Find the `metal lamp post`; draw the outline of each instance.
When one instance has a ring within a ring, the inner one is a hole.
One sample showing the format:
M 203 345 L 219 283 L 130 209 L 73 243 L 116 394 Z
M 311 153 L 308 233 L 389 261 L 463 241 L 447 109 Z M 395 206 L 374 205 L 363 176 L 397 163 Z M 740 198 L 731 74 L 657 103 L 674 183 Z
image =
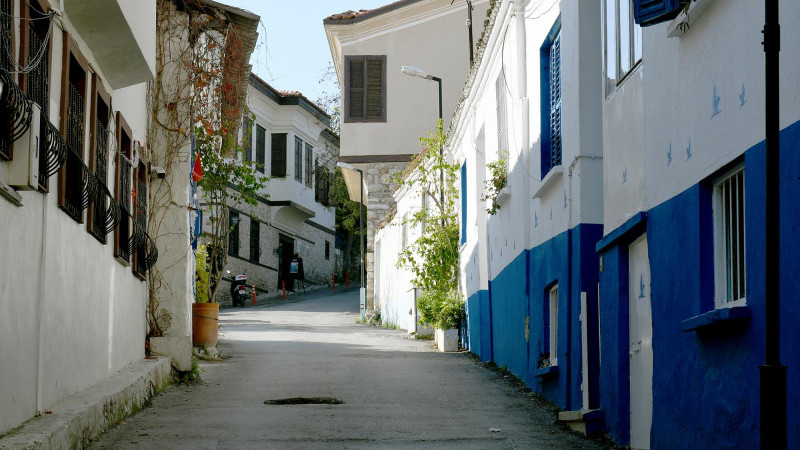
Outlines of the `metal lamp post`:
M 360 192 L 359 215 L 359 231 L 360 265 L 360 314 L 361 322 L 365 323 L 366 303 L 365 267 L 364 241 L 363 226 L 363 212 L 364 198 L 363 171 L 347 163 L 339 162 L 336 165 L 342 169 L 357 171 L 360 176 Z
M 438 82 L 438 117 L 441 122 L 443 117 L 442 108 L 442 82 L 441 78 L 432 75 L 424 70 L 417 67 L 403 65 L 405 66 L 401 66 L 401 72 L 408 75 Z M 443 169 L 440 169 L 440 181 L 441 185 L 440 198 L 440 203 L 443 213 L 444 211 L 444 190 Z M 441 159 L 443 159 L 443 146 L 440 140 L 439 147 L 439 154 Z

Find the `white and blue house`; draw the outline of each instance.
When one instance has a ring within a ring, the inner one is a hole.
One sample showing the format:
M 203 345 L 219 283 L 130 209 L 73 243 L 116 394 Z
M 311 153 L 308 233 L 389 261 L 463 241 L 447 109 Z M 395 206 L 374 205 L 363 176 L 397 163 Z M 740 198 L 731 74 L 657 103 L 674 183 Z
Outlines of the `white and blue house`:
M 696 0 L 685 15 L 678 1 L 607 0 L 603 1 L 603 237 L 596 248 L 599 255 L 600 357 L 599 403 L 604 413 L 606 432 L 620 444 L 638 448 L 759 448 L 759 367 L 764 361 L 765 323 L 765 162 L 764 103 L 763 2 Z M 800 48 L 800 3 L 781 1 L 781 173 L 780 177 L 782 361 L 788 365 L 788 443 L 800 443 L 797 364 L 800 349 L 789 344 L 800 338 L 793 324 L 800 318 L 796 301 L 799 244 L 798 240 L 800 185 L 798 181 L 800 126 L 800 76 L 797 68 Z

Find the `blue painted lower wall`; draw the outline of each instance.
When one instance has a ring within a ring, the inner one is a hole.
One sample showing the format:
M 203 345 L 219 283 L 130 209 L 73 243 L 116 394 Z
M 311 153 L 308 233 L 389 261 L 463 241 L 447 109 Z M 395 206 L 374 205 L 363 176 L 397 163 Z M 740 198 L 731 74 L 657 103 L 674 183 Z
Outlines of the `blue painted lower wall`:
M 646 225 L 651 273 L 654 366 L 653 375 L 653 417 L 651 443 L 653 449 L 690 448 L 759 448 L 759 365 L 763 363 L 765 331 L 764 292 L 765 264 L 764 235 L 765 169 L 764 146 L 762 142 L 745 152 L 746 299 L 752 312 L 749 320 L 728 323 L 718 327 L 685 332 L 681 325 L 682 321 L 712 310 L 714 305 L 713 227 L 710 180 L 702 182 L 648 211 Z M 797 367 L 800 357 L 800 332 L 794 325 L 800 318 L 800 303 L 796 300 L 800 287 L 797 275 L 800 269 L 800 190 L 797 169 L 800 165 L 800 124 L 796 123 L 781 132 L 781 316 L 782 362 L 789 367 L 787 378 L 788 440 L 790 448 L 798 448 L 800 440 L 800 374 Z M 600 376 L 601 407 L 605 412 L 607 433 L 619 443 L 625 445 L 629 442 L 628 287 L 627 246 L 633 235 L 602 251 L 604 271 L 600 273 L 602 368 Z
M 480 291 L 467 298 L 467 316 L 470 350 L 485 361 L 492 360 L 499 366 L 505 366 L 534 390 L 540 393 L 563 409 L 579 409 L 582 403 L 581 390 L 581 331 L 579 318 L 581 309 L 581 292 L 587 293 L 588 316 L 593 325 L 591 336 L 597 336 L 597 299 L 598 267 L 595 245 L 602 235 L 602 225 L 581 224 L 532 249 L 523 251 L 490 282 L 488 291 Z M 536 377 L 540 355 L 549 351 L 546 336 L 549 317 L 546 308 L 548 291 L 555 283 L 559 283 L 558 372 Z M 597 338 L 590 339 L 590 375 L 593 379 L 590 390 L 595 398 L 593 403 L 598 403 L 598 373 L 599 355 Z

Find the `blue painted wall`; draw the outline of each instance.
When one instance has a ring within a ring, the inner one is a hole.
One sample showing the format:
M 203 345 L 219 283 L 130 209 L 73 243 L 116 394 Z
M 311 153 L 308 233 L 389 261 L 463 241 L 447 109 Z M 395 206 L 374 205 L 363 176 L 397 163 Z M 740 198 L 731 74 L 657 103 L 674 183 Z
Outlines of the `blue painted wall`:
M 721 328 L 687 332 L 682 331 L 681 321 L 713 309 L 713 232 L 710 183 L 704 181 L 648 211 L 646 227 L 651 271 L 654 365 L 653 384 L 654 405 L 651 435 L 652 448 L 757 448 L 759 444 L 759 380 L 757 367 L 764 361 L 764 199 L 764 142 L 745 151 L 747 302 L 753 313 L 748 321 L 727 324 Z M 604 271 L 600 273 L 602 365 L 600 379 L 601 405 L 605 412 L 607 432 L 620 444 L 627 445 L 629 437 L 627 263 L 627 244 L 634 235 L 603 251 Z M 800 348 L 789 343 L 800 341 L 800 329 L 793 326 L 800 318 L 797 299 L 800 246 L 800 187 L 797 170 L 800 165 L 800 122 L 782 131 L 781 171 L 782 299 L 782 362 L 788 366 L 788 423 L 790 448 L 800 442 L 799 374 Z
M 540 393 L 563 409 L 579 409 L 581 405 L 581 331 L 580 324 L 581 292 L 587 292 L 587 304 L 592 305 L 587 319 L 597 324 L 597 296 L 598 270 L 595 245 L 602 235 L 602 226 L 582 224 L 553 238 L 539 246 L 521 253 L 489 283 L 489 292 L 473 294 L 467 302 L 471 351 L 480 355 L 482 360 L 492 359 L 499 366 L 505 366 L 534 390 Z M 558 373 L 543 377 L 534 376 L 540 354 L 548 351 L 545 336 L 549 319 L 546 308 L 547 292 L 555 282 L 559 282 Z M 590 360 L 590 373 L 594 376 L 593 393 L 599 392 L 597 340 L 591 339 L 590 349 L 596 352 Z M 528 341 L 525 335 L 526 318 L 528 318 Z M 597 336 L 596 324 L 593 333 L 589 336 Z

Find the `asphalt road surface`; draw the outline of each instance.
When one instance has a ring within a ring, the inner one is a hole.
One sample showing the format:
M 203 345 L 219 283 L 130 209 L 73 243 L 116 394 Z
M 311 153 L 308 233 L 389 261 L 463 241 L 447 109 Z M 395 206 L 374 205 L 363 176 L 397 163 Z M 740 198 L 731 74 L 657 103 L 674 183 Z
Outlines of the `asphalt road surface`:
M 358 290 L 337 291 L 335 295 L 329 289 L 292 297 L 290 301 L 241 309 L 225 309 L 220 312 L 221 334 L 218 346 L 227 360 L 200 363 L 201 381 L 173 385 L 152 400 L 152 404 L 107 433 L 91 447 L 95 449 L 427 449 L 599 449 L 603 446 L 556 425 L 553 406 L 524 391 L 509 375 L 486 367 L 467 353 L 443 354 L 435 350 L 431 341 L 417 340 L 402 331 L 358 325 Z M 270 405 L 264 401 L 294 399 L 343 403 Z

